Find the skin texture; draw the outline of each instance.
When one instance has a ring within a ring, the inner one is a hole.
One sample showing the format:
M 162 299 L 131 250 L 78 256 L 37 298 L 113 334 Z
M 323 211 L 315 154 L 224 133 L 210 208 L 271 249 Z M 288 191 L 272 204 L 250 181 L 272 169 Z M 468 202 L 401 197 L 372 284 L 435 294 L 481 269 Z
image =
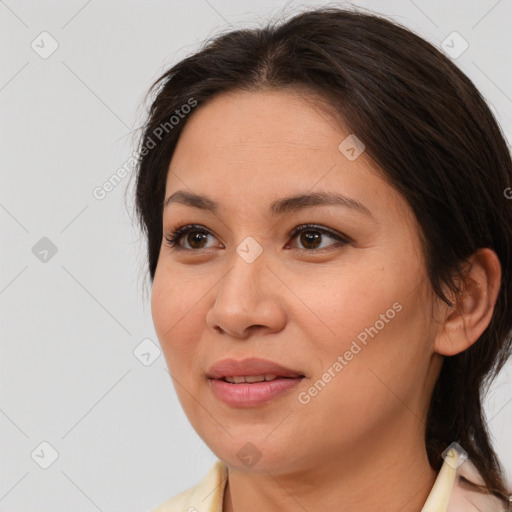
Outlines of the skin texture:
M 352 162 L 337 147 L 351 133 L 312 97 L 290 90 L 222 93 L 194 111 L 183 130 L 170 165 L 165 198 L 179 189 L 205 195 L 221 204 L 216 213 L 173 202 L 163 212 L 164 237 L 180 224 L 198 223 L 211 233 L 202 241 L 192 234 L 181 238 L 182 251 L 172 247 L 163 239 L 152 291 L 152 317 L 181 405 L 197 433 L 230 470 L 224 501 L 224 512 L 289 511 L 420 511 L 437 475 L 429 466 L 424 443 L 424 424 L 430 396 L 444 356 L 458 353 L 472 344 L 489 324 L 499 287 L 500 269 L 496 254 L 486 248 L 475 253 L 467 291 L 458 308 L 450 308 L 431 293 L 414 216 L 402 196 L 381 177 L 364 152 Z M 269 359 L 307 375 L 297 388 L 264 405 L 246 408 L 228 406 L 214 397 L 205 373 L 216 362 L 229 356 L 238 360 L 253 356 Z M 278 216 L 269 213 L 270 202 L 292 194 L 331 191 L 359 200 L 371 211 L 372 217 L 343 206 L 321 205 Z M 299 403 L 298 394 L 306 391 L 348 350 L 361 332 L 374 325 L 396 302 L 402 307 L 367 343 L 308 404 Z M 293 227 L 311 222 L 349 237 L 350 242 L 342 245 L 328 235 L 318 235 L 320 248 L 302 233 L 290 238 Z M 248 264 L 235 250 L 248 235 L 257 240 L 264 252 L 253 262 Z M 236 453 L 250 441 L 262 456 L 253 467 L 246 467 Z

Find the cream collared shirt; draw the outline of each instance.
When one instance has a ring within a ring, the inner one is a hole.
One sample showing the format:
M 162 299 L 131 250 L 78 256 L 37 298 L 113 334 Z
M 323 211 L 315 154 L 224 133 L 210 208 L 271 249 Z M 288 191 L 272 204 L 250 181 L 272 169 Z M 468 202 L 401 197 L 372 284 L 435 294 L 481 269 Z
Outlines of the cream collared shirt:
M 463 476 L 474 483 L 483 484 L 483 480 L 472 463 L 468 459 L 458 466 L 459 453 L 452 449 L 447 453 L 442 467 L 421 512 L 507 512 L 504 504 L 497 498 L 491 495 L 477 492 L 462 483 L 459 477 Z M 219 459 L 200 483 L 175 496 L 150 512 L 222 512 L 224 492 L 228 473 L 227 468 Z

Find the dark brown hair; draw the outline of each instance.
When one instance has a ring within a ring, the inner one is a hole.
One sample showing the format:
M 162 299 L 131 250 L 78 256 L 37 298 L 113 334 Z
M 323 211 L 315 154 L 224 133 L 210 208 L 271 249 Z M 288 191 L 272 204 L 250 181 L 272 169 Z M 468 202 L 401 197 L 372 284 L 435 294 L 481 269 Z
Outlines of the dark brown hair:
M 366 153 L 377 165 L 383 175 L 407 200 L 418 221 L 426 265 L 433 291 L 448 304 L 452 305 L 443 290 L 446 285 L 451 292 L 460 293 L 455 277 L 463 277 L 463 264 L 478 248 L 489 247 L 497 253 L 502 267 L 501 288 L 490 324 L 478 340 L 465 352 L 445 358 L 432 396 L 426 424 L 425 441 L 430 464 L 438 472 L 442 463 L 442 452 L 454 441 L 460 444 L 483 477 L 488 491 L 505 500 L 509 492 L 504 484 L 502 469 L 490 441 L 482 407 L 483 393 L 511 354 L 512 304 L 512 201 L 506 199 L 504 191 L 512 185 L 512 161 L 504 136 L 486 103 L 472 82 L 444 54 L 408 29 L 377 15 L 326 7 L 301 12 L 288 20 L 269 24 L 263 28 L 230 31 L 207 41 L 199 51 L 179 62 L 161 76 L 149 90 L 157 94 L 151 105 L 140 142 L 136 187 L 136 211 L 148 244 L 149 275 L 153 281 L 162 239 L 162 213 L 168 167 L 181 132 L 188 119 L 184 116 L 175 124 L 168 120 L 185 105 L 202 105 L 217 94 L 232 90 L 295 87 L 309 90 L 328 102 L 366 147 Z

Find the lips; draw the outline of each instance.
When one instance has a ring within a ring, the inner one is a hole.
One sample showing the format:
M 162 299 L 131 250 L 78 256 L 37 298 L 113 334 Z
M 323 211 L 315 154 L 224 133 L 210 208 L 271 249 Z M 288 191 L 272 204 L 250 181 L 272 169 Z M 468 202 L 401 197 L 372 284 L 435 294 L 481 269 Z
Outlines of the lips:
M 235 408 L 243 408 L 265 406 L 273 400 L 282 397 L 290 396 L 290 392 L 298 386 L 306 376 L 300 370 L 292 369 L 271 361 L 257 358 L 250 358 L 239 361 L 232 359 L 224 359 L 214 364 L 207 373 L 211 391 L 217 398 L 229 406 Z
M 224 359 L 214 364 L 207 372 L 207 377 L 211 379 L 222 380 L 239 380 L 243 377 L 253 377 L 262 376 L 267 380 L 274 379 L 272 377 L 293 379 L 306 376 L 299 370 L 292 369 L 268 360 L 257 358 L 248 358 L 240 361 L 233 359 Z M 249 381 L 254 379 L 247 379 Z

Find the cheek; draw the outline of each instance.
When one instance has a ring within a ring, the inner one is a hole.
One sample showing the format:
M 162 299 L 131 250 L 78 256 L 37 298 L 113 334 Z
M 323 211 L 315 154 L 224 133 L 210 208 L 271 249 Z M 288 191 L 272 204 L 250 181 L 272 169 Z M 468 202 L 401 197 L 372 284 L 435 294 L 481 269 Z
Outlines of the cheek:
M 155 274 L 151 297 L 151 308 L 154 325 L 172 382 L 175 392 L 183 410 L 194 428 L 200 428 L 204 421 L 202 408 L 198 407 L 198 403 L 195 397 L 200 395 L 199 381 L 193 371 L 198 359 L 198 341 L 200 337 L 198 331 L 204 324 L 204 318 L 206 314 L 201 298 L 204 293 L 200 287 L 191 286 L 190 277 L 186 277 L 175 272 L 164 272 L 162 266 Z M 202 322 L 198 315 L 202 315 Z
M 339 377 L 331 380 L 336 383 L 331 388 L 339 388 L 333 399 L 351 400 L 351 392 L 370 398 L 376 390 L 385 387 L 378 377 L 385 382 L 394 382 L 406 392 L 408 383 L 416 381 L 428 363 L 432 326 L 426 313 L 429 306 L 422 284 L 420 267 L 381 263 L 380 265 L 366 265 L 358 270 L 352 266 L 350 274 L 334 276 L 332 280 L 322 282 L 321 288 L 305 286 L 297 292 L 308 307 L 304 314 L 296 317 L 302 317 L 302 329 L 306 331 L 311 351 L 319 355 L 319 364 L 315 370 L 315 378 L 321 378 L 330 369 Z
M 331 344 L 316 336 L 318 350 L 322 350 L 321 363 L 310 380 L 302 395 L 299 410 L 307 414 L 310 419 L 308 425 L 311 431 L 323 431 L 325 435 L 325 449 L 341 438 L 354 441 L 377 434 L 376 430 L 393 422 L 398 418 L 415 413 L 419 416 L 422 411 L 422 396 L 428 364 L 427 345 L 417 309 L 407 296 L 392 294 L 391 299 L 381 290 L 377 291 L 383 299 L 382 304 L 369 302 L 367 310 L 360 308 L 351 315 L 349 310 L 337 320 L 340 334 Z M 326 423 L 330 425 L 329 431 L 324 430 Z M 381 312 L 389 322 L 380 318 Z
M 177 396 L 183 410 L 194 426 L 199 422 L 201 410 L 197 410 L 197 402 L 192 398 L 198 395 L 198 386 L 197 376 L 191 370 L 197 360 L 197 342 L 199 335 L 194 331 L 203 324 L 198 320 L 198 315 L 205 314 L 201 309 L 200 297 L 195 297 L 195 293 L 190 293 L 190 287 L 183 287 L 181 280 L 178 275 L 174 274 L 167 276 L 157 272 L 153 284 L 151 299 L 151 306 L 153 322 L 172 382 Z
M 352 335 L 343 338 L 343 349 L 336 352 L 343 357 L 343 369 L 339 374 L 341 378 L 336 382 L 337 392 L 332 394 L 332 399 L 342 404 L 345 409 L 375 417 L 403 413 L 404 403 L 413 411 L 421 412 L 421 396 L 428 371 L 431 351 L 432 325 L 427 323 L 421 296 L 399 291 L 388 296 L 384 290 L 379 290 L 380 296 L 385 299 L 380 303 L 372 302 L 366 313 L 352 316 Z
M 179 371 L 180 365 L 192 357 L 194 346 L 194 329 L 201 324 L 197 319 L 197 315 L 203 314 L 201 300 L 200 289 L 194 293 L 193 287 L 187 286 L 180 274 L 176 272 L 165 272 L 157 269 L 153 284 L 151 296 L 151 308 L 153 323 L 169 369 L 173 373 Z
M 398 276 L 392 274 L 394 265 L 376 264 L 366 259 L 352 265 L 347 263 L 342 270 L 312 273 L 305 277 L 290 279 L 294 284 L 294 291 L 301 300 L 298 304 L 296 318 L 302 318 L 303 328 L 307 330 L 312 341 L 316 340 L 320 348 L 342 351 L 348 350 L 352 340 L 359 338 L 364 343 L 365 339 L 371 339 L 371 334 L 388 330 L 390 325 L 397 322 L 405 290 Z M 302 314 L 297 314 L 300 307 Z

